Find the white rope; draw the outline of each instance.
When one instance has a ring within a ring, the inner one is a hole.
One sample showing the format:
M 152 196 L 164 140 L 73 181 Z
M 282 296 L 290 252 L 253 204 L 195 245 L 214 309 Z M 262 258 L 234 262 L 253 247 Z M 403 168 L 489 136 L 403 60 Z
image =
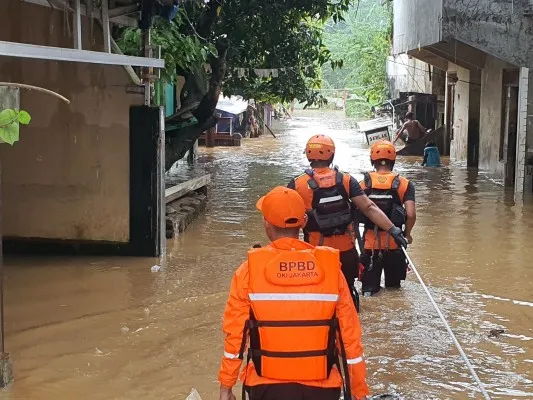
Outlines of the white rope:
M 461 346 L 446 319 L 440 310 L 434 299 L 428 289 L 414 264 L 410 258 L 405 248 L 401 247 L 413 271 L 416 275 L 429 298 L 432 304 L 440 318 L 444 324 L 453 341 L 461 356 L 465 362 L 470 372 L 481 392 L 486 400 L 491 400 L 491 399 L 484 386 L 474 369 L 468 357 Z

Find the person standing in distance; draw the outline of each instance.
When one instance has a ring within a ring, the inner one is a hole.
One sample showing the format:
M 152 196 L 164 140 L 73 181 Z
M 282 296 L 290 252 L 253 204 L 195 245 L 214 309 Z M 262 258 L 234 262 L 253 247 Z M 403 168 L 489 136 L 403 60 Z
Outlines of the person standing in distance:
M 305 153 L 311 167 L 302 174 L 289 182 L 288 188 L 295 189 L 302 197 L 307 210 L 308 222 L 304 229 L 304 240 L 313 245 L 328 246 L 339 250 L 343 273 L 346 279 L 356 306 L 358 305 L 358 298 L 355 286 L 355 280 L 359 273 L 359 257 L 355 245 L 355 235 L 359 233 L 354 230 L 354 217 L 356 208 L 379 228 L 387 232 L 401 245 L 407 244 L 401 230 L 393 224 L 385 214 L 366 196 L 356 179 L 346 173 L 340 172 L 337 167 L 331 168 L 335 153 L 335 145 L 332 139 L 327 135 L 320 134 L 311 136 L 306 145 Z

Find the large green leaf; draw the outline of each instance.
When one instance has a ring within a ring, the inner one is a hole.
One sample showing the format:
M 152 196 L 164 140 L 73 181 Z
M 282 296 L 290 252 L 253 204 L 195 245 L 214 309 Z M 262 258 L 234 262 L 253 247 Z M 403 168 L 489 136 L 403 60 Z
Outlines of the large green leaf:
M 15 110 L 11 109 L 5 109 L 1 111 L 0 112 L 0 127 L 3 126 L 10 124 L 13 122 L 17 121 L 17 118 L 18 114 Z
M 4 127 L 0 127 L 0 139 L 9 144 L 12 145 L 17 141 L 19 140 L 19 124 L 15 122 Z
M 18 118 L 18 122 L 23 125 L 27 125 L 30 123 L 31 119 L 31 117 L 27 111 L 21 110 L 19 113 Z

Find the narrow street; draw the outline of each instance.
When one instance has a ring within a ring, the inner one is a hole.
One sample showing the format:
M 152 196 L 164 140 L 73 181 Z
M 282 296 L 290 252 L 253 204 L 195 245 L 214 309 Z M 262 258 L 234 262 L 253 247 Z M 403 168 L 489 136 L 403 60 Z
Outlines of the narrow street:
M 246 256 L 246 250 L 256 243 L 265 243 L 260 214 L 254 209 L 257 198 L 273 186 L 285 184 L 307 166 L 302 150 L 311 133 L 328 133 L 337 143 L 336 165 L 358 177 L 370 167 L 368 150 L 362 136 L 355 133 L 354 124 L 337 113 L 300 112 L 295 119 L 282 121 L 278 140 L 268 136 L 243 141 L 242 147 L 201 149 L 199 162 L 193 169 L 183 163 L 171 173 L 177 179 L 207 172 L 213 175 L 207 211 L 183 234 L 169 242 L 166 263 L 160 272 L 152 273 L 150 268 L 160 260 L 124 258 L 6 258 L 6 347 L 14 361 L 15 383 L 0 395 L 1 399 L 184 399 L 194 386 L 205 400 L 218 398 L 217 372 L 222 352 L 221 318 L 232 272 Z M 426 169 L 419 166 L 421 160 L 400 158 L 396 169 L 416 183 L 418 214 L 410 254 L 494 398 L 533 398 L 533 278 L 531 238 L 533 234 L 533 209 L 512 206 L 512 192 L 507 193 L 499 186 L 476 172 L 457 167 Z M 361 315 L 370 386 L 374 395 L 395 392 L 413 400 L 477 398 L 470 375 L 413 273 L 401 291 L 384 291 L 375 297 L 363 299 Z M 492 329 L 505 330 L 499 337 L 488 337 Z

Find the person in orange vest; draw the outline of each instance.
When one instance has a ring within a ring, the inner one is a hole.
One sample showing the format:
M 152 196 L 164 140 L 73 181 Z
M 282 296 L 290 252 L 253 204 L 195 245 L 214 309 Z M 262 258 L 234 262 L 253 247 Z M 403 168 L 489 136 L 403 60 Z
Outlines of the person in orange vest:
M 371 162 L 376 172 L 364 173 L 364 179 L 360 184 L 366 195 L 385 213 L 398 229 L 405 227 L 404 233 L 408 243 L 412 243 L 411 233 L 416 221 L 415 196 L 415 188 L 413 183 L 393 171 L 396 158 L 396 151 L 394 146 L 391 142 L 383 140 L 375 143 L 371 148 Z M 406 280 L 407 262 L 403 252 L 391 238 L 389 233 L 381 229 L 367 218 L 361 217 L 365 226 L 364 241 L 365 253 L 362 261 L 365 266 L 362 281 L 362 290 L 365 297 L 380 292 L 381 276 L 384 270 L 385 276 L 385 287 L 390 288 L 400 288 L 402 280 Z
M 311 137 L 306 144 L 305 153 L 312 168 L 307 170 L 301 175 L 289 182 L 288 187 L 297 191 L 302 197 L 306 206 L 309 221 L 304 230 L 304 240 L 313 245 L 322 245 L 332 247 L 339 250 L 343 273 L 349 286 L 354 302 L 358 308 L 358 296 L 355 286 L 355 281 L 359 274 L 359 257 L 355 245 L 355 236 L 360 233 L 354 229 L 354 218 L 356 208 L 371 221 L 388 233 L 402 246 L 407 244 L 400 228 L 396 227 L 387 217 L 364 193 L 357 180 L 347 173 L 340 172 L 337 167 L 331 168 L 335 152 L 335 144 L 329 136 L 319 134 Z
M 306 209 L 303 199 L 296 191 L 283 187 L 277 187 L 258 200 L 257 207 L 263 214 L 264 229 L 271 243 L 265 247 L 250 249 L 247 259 L 234 273 L 223 319 L 224 352 L 218 376 L 220 383 L 220 400 L 235 400 L 232 388 L 236 384 L 244 355 L 247 349 L 247 363 L 240 375 L 243 386 L 243 400 L 247 391 L 249 400 L 338 400 L 343 389 L 345 399 L 365 399 L 369 392 L 366 382 L 366 366 L 363 357 L 360 323 L 345 280 L 341 273 L 339 251 L 326 247 L 316 247 L 298 239 L 300 231 L 307 221 Z M 341 367 L 346 377 L 343 383 Z

